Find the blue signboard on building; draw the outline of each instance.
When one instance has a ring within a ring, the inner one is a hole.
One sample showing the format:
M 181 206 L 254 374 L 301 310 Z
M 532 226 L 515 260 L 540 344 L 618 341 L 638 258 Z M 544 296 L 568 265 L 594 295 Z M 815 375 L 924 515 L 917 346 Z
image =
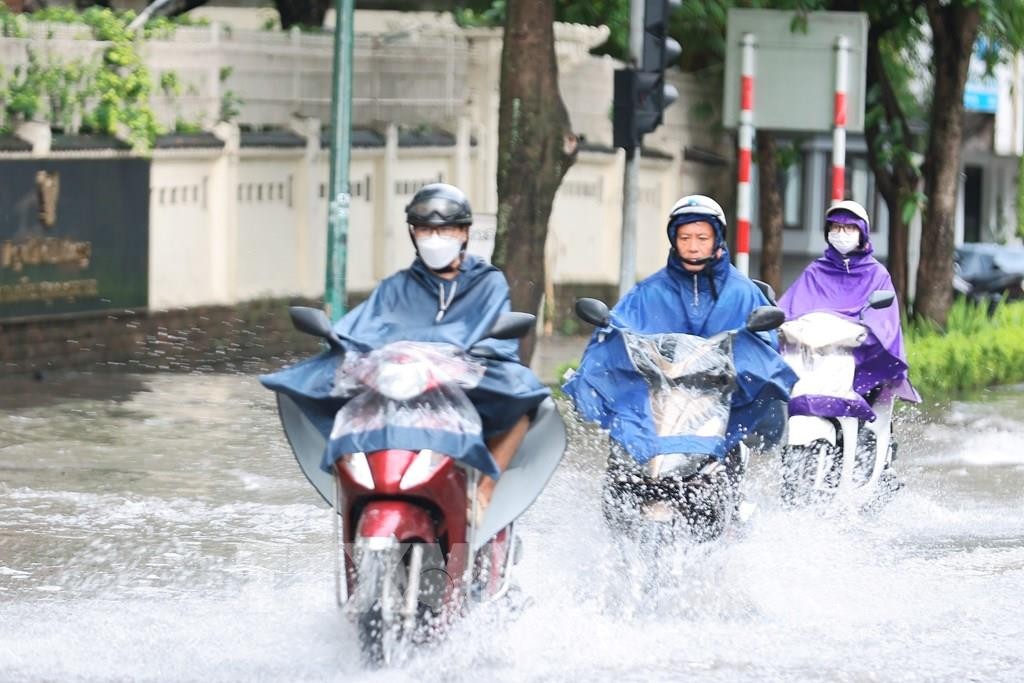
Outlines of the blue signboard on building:
M 969 67 L 964 94 L 964 106 L 967 111 L 986 113 L 996 113 L 998 107 L 999 93 L 998 82 L 994 74 L 987 72 L 985 57 L 989 48 L 986 41 L 979 39 L 976 43 Z

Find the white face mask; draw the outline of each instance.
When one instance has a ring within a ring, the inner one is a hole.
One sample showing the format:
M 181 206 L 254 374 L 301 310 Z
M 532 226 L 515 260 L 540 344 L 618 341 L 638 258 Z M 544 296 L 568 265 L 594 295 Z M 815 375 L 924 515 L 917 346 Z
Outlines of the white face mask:
M 860 241 L 860 233 L 830 232 L 828 236 L 828 241 L 840 254 L 845 255 L 856 249 L 859 245 Z
M 458 238 L 444 237 L 434 233 L 429 237 L 416 239 L 417 250 L 421 258 L 428 267 L 434 270 L 440 270 L 450 265 L 458 256 L 462 248 L 462 243 Z

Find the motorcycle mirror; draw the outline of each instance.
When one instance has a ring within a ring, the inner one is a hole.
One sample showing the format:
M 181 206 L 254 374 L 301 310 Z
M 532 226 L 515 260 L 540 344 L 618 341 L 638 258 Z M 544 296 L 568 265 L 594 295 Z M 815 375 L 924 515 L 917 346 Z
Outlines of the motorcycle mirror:
M 527 313 L 519 312 L 507 312 L 501 314 L 490 331 L 487 337 L 501 340 L 518 339 L 527 335 L 534 328 L 536 321 L 536 316 Z
M 300 332 L 325 339 L 332 347 L 340 348 L 342 343 L 334 331 L 330 320 L 324 311 L 315 308 L 298 306 L 290 306 L 289 312 L 294 328 Z
M 575 312 L 578 317 L 584 321 L 597 327 L 604 327 L 608 325 L 610 318 L 610 314 L 608 306 L 603 302 L 597 299 L 591 298 L 581 298 L 576 301 L 575 306 Z
M 895 292 L 884 290 L 877 290 L 870 295 L 868 301 L 868 307 L 875 309 L 882 309 L 887 308 L 892 305 L 895 300 L 896 296 Z
M 777 301 L 776 297 L 776 293 L 773 287 L 769 283 L 754 279 L 753 282 L 761 291 L 772 305 L 775 305 Z
M 773 306 L 760 306 L 752 311 L 749 316 L 746 323 L 746 328 L 752 332 L 759 332 L 772 330 L 777 328 L 785 322 L 785 314 L 780 308 Z

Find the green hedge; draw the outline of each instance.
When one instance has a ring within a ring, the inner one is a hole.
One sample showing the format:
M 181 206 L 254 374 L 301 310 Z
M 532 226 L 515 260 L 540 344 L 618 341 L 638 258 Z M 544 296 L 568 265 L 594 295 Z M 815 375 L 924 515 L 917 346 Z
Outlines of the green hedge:
M 958 393 L 997 385 L 1024 381 L 1024 303 L 1000 304 L 990 317 L 985 308 L 958 300 L 951 309 L 946 331 L 942 332 L 927 323 L 913 323 L 905 325 L 907 354 L 912 381 L 927 402 L 941 401 Z

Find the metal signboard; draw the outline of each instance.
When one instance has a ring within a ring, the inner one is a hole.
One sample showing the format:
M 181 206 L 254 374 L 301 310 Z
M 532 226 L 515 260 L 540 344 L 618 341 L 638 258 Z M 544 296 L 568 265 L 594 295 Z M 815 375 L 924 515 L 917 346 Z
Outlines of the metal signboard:
M 849 43 L 848 81 L 846 99 L 847 114 L 846 129 L 851 132 L 862 132 L 864 123 L 866 56 L 868 22 L 866 14 L 851 12 L 812 12 L 807 14 L 806 33 L 795 26 L 796 13 L 791 11 L 742 9 L 729 9 L 723 108 L 723 123 L 731 129 L 738 125 L 740 106 L 741 41 L 744 34 L 751 33 L 756 41 L 753 114 L 754 127 L 763 129 L 820 132 L 832 131 L 836 65 L 836 46 L 840 36 L 845 36 Z
M 34 159 L 0 160 L 0 320 L 110 310 L 137 309 L 147 306 L 148 258 L 149 160 L 122 157 L 118 159 Z

